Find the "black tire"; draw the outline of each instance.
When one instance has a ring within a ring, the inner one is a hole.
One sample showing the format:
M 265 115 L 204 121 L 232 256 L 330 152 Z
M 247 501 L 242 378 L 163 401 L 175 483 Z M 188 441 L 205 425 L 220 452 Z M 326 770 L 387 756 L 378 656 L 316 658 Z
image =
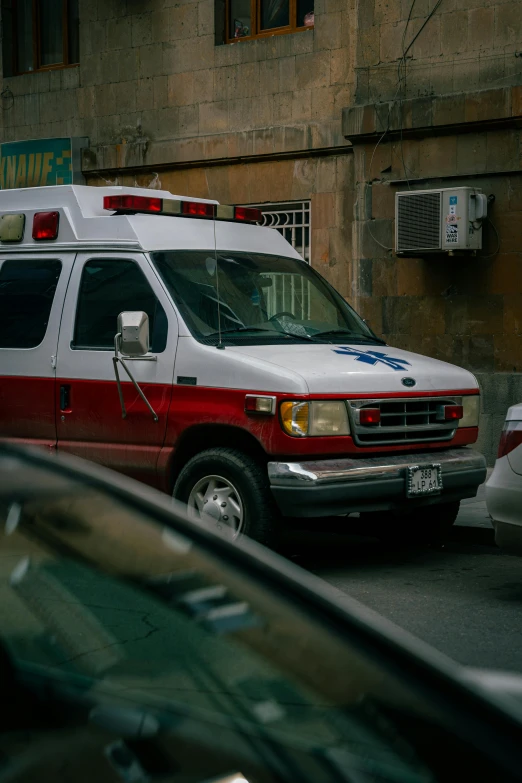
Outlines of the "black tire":
M 401 516 L 388 512 L 361 515 L 361 522 L 365 516 L 369 529 L 375 532 L 378 537 L 386 541 L 397 543 L 417 543 L 440 544 L 446 541 L 459 513 L 460 501 L 423 507 L 410 514 Z
M 239 535 L 245 535 L 269 547 L 274 547 L 276 542 L 278 511 L 271 494 L 266 466 L 241 451 L 230 448 L 213 448 L 202 452 L 190 459 L 181 471 L 175 483 L 173 497 L 187 504 L 191 493 L 200 480 L 208 476 L 220 476 L 233 485 L 240 496 L 243 507 L 243 522 Z

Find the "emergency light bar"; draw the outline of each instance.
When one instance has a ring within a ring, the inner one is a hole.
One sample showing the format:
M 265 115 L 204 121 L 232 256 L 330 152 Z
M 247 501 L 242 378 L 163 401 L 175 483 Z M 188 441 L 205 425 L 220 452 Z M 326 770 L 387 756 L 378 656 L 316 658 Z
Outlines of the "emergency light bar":
M 205 202 L 184 201 L 132 195 L 106 195 L 103 200 L 103 209 L 121 214 L 160 214 L 174 216 L 213 218 L 220 220 L 233 221 L 256 224 L 260 223 L 262 219 L 262 213 L 260 209 L 246 207 L 221 205 Z

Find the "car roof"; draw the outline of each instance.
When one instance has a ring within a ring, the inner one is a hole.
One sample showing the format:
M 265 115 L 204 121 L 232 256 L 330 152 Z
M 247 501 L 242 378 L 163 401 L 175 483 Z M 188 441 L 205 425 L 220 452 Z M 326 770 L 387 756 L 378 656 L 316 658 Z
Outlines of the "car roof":
M 241 252 L 261 252 L 272 255 L 301 258 L 297 252 L 278 230 L 226 220 L 158 214 L 113 214 L 104 207 L 104 197 L 128 195 L 217 205 L 218 201 L 176 195 L 167 191 L 117 186 L 98 187 L 71 185 L 0 190 L 0 214 L 24 214 L 26 218 L 23 242 L 6 244 L 2 248 L 4 253 L 17 253 L 25 249 L 38 247 L 39 252 L 96 247 L 102 243 L 105 248 L 152 251 L 184 249 L 189 250 L 223 250 Z M 33 239 L 31 230 L 34 212 L 45 211 L 59 211 L 59 239 L 42 242 Z
M 505 687 L 494 688 L 485 680 L 395 625 L 372 610 L 286 559 L 251 540 L 242 539 L 233 543 L 213 529 L 189 518 L 180 504 L 175 505 L 169 496 L 122 475 L 75 457 L 48 456 L 40 449 L 0 444 L 0 501 L 16 497 L 19 503 L 38 495 L 42 490 L 51 495 L 63 485 L 63 478 L 84 483 L 90 488 L 108 492 L 112 497 L 130 505 L 134 511 L 150 515 L 155 521 L 188 538 L 232 566 L 241 568 L 250 576 L 260 579 L 278 595 L 293 599 L 306 611 L 312 611 L 328 625 L 350 633 L 350 641 L 385 659 L 390 668 L 399 669 L 447 697 L 473 715 L 485 711 L 496 727 L 503 723 L 502 734 L 508 743 L 512 740 L 519 746 L 522 726 L 522 704 L 516 693 L 512 698 Z M 24 470 L 13 469 L 13 461 L 24 461 Z M 38 471 L 45 471 L 45 480 L 37 479 Z M 49 472 L 56 477 L 56 487 L 50 479 Z

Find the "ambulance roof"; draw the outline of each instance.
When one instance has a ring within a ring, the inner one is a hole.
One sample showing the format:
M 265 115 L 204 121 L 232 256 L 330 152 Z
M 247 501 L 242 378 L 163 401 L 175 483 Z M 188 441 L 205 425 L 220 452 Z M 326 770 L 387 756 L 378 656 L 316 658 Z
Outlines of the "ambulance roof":
M 149 214 L 112 214 L 104 208 L 104 196 L 130 195 L 218 205 L 218 201 L 175 195 L 167 191 L 120 186 L 102 187 L 71 185 L 0 190 L 0 215 L 22 213 L 26 216 L 24 236 L 21 243 L 1 243 L 2 252 L 38 247 L 42 251 L 61 249 L 98 248 L 103 245 L 113 249 L 143 250 L 212 249 L 258 252 L 297 258 L 301 257 L 278 231 L 250 224 L 204 218 Z M 31 236 L 34 212 L 56 211 L 60 213 L 59 234 L 56 240 L 35 241 Z

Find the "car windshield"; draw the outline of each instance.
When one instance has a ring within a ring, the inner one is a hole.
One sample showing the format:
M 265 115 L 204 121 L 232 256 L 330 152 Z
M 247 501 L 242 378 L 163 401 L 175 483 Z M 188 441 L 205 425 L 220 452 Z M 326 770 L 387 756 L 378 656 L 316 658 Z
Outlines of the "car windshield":
M 221 333 L 224 342 L 258 344 L 302 341 L 375 344 L 382 343 L 348 304 L 326 281 L 304 262 L 296 259 L 270 255 L 221 251 L 215 253 L 207 251 L 164 251 L 150 254 L 154 263 L 193 335 L 199 340 L 208 344 L 216 344 Z
M 310 614 L 307 606 L 249 568 L 249 574 L 217 552 L 195 543 L 181 530 L 158 524 L 136 506 L 62 474 L 0 454 L 0 653 L 14 663 L 18 677 L 47 708 L 25 707 L 32 729 L 5 750 L 31 748 L 36 779 L 59 779 L 46 774 L 45 760 L 33 746 L 40 719 L 44 735 L 75 763 L 93 765 L 116 748 L 118 757 L 130 758 L 143 775 L 123 780 L 156 780 L 149 767 L 160 762 L 167 780 L 208 781 L 238 771 L 250 783 L 431 783 L 439 778 L 432 771 L 430 747 L 439 755 L 441 713 L 374 655 Z M 4 723 L 12 713 L 4 703 Z

